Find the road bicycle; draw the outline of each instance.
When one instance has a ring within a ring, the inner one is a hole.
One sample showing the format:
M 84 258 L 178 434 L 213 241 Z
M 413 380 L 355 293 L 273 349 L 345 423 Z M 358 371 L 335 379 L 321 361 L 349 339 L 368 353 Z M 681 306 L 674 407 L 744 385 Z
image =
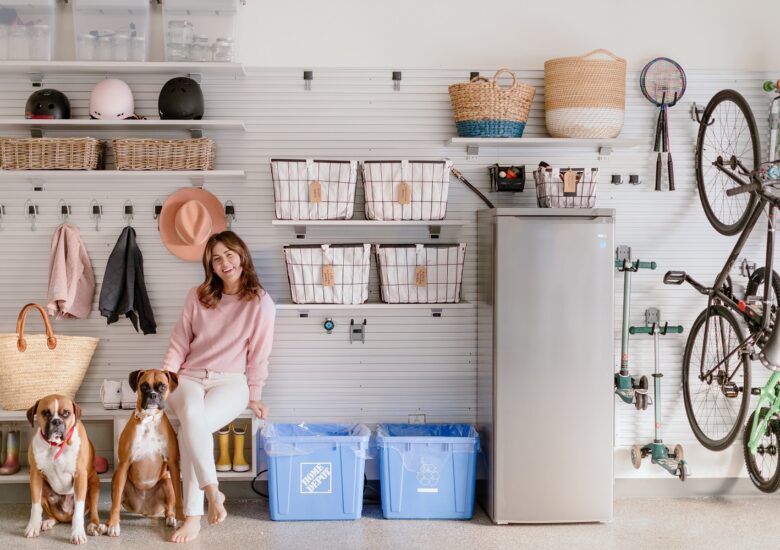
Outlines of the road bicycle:
M 780 285 L 780 277 L 773 270 L 773 259 L 776 212 L 780 202 L 780 159 L 761 163 L 760 141 L 754 116 L 744 96 L 733 90 L 722 90 L 711 99 L 701 116 L 695 154 L 696 177 L 699 194 L 707 219 L 719 233 L 740 236 L 711 288 L 704 286 L 682 271 L 669 271 L 664 278 L 664 283 L 678 285 L 686 282 L 708 297 L 707 305 L 694 322 L 687 341 L 683 358 L 682 386 L 686 413 L 694 434 L 700 443 L 710 450 L 719 451 L 730 446 L 745 423 L 751 394 L 759 397 L 757 405 L 745 427 L 744 444 L 745 461 L 751 479 L 760 490 L 771 492 L 780 487 L 780 469 L 778 461 L 780 426 L 780 330 L 775 322 Z M 765 266 L 750 272 L 745 297 L 736 296 L 729 275 L 748 238 L 765 212 L 767 220 Z M 756 359 L 774 373 L 762 388 L 751 387 L 751 363 Z M 773 159 L 777 148 L 777 130 L 778 96 L 772 101 L 769 150 Z M 780 82 L 767 86 L 764 90 L 778 92 Z

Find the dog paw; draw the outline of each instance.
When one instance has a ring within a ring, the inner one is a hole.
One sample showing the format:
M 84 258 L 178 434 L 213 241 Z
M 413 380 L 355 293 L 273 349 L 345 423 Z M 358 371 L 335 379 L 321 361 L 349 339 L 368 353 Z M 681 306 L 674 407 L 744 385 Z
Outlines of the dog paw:
M 110 524 L 106 526 L 106 530 L 105 533 L 109 536 L 114 537 L 118 537 L 120 534 L 120 526 L 117 522 L 117 524 Z
M 44 531 L 50 530 L 52 528 L 58 523 L 56 519 L 52 518 L 51 518 L 44 520 L 41 525 L 41 530 Z
M 166 526 L 174 528 L 177 526 L 177 521 L 175 517 L 173 516 L 170 516 L 166 517 Z
M 40 536 L 42 526 L 42 522 L 40 520 L 36 522 L 30 521 L 27 525 L 25 531 L 25 535 L 27 538 L 31 538 Z
M 104 526 L 94 523 L 89 523 L 86 529 L 86 531 L 87 535 L 92 536 L 96 536 L 100 535 L 105 531 L 101 531 Z
M 86 534 L 83 529 L 76 529 L 72 530 L 70 540 L 71 544 L 83 544 L 87 542 L 87 538 Z

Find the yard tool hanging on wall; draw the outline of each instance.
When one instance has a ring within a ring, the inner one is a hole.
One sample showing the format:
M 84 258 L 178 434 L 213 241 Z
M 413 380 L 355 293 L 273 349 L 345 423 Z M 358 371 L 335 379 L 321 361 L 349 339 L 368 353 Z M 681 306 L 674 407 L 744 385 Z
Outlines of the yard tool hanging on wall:
M 684 95 L 686 88 L 686 77 L 681 65 L 668 58 L 661 57 L 653 60 L 644 67 L 640 76 L 640 85 L 643 95 L 651 102 L 660 108 L 657 123 L 654 146 L 654 150 L 657 154 L 656 167 L 656 192 L 661 190 L 663 168 L 662 163 L 662 153 L 666 153 L 668 170 L 669 190 L 674 191 L 673 161 L 669 146 L 668 121 L 668 109 L 676 104 Z

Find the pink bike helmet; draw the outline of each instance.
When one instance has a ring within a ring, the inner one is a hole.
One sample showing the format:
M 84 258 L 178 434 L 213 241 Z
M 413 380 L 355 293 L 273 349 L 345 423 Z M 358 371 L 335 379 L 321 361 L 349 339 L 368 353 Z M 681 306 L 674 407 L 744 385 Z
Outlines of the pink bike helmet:
M 132 93 L 129 87 L 124 81 L 117 79 L 105 79 L 98 83 L 93 89 L 90 96 L 89 108 L 90 116 L 95 119 L 112 120 L 118 120 L 130 118 L 134 116 L 134 101 Z

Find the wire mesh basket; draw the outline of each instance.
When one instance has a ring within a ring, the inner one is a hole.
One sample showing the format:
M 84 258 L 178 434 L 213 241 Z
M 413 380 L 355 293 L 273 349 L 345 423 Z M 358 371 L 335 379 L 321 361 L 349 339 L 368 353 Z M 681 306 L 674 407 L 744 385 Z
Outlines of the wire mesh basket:
M 352 305 L 364 303 L 368 297 L 368 287 L 370 271 L 370 244 L 351 244 L 335 245 L 324 244 L 320 245 L 289 245 L 284 247 L 284 251 L 291 292 L 292 302 L 299 304 L 319 303 Z
M 275 203 L 275 211 L 277 219 L 286 220 L 349 220 L 353 215 L 357 176 L 357 161 L 305 160 L 271 159 L 271 166 Z
M 447 205 L 449 182 L 452 164 L 450 160 L 434 161 L 403 161 L 364 161 L 362 166 L 365 194 L 365 214 L 367 219 L 374 220 L 440 220 L 445 218 Z
M 376 245 L 377 260 L 379 275 L 381 300 L 386 303 L 459 303 L 460 299 L 466 244 L 462 243 L 428 245 L 419 244 L 407 245 Z
M 599 171 L 597 168 L 554 168 L 541 162 L 539 168 L 533 172 L 536 188 L 538 206 L 542 208 L 594 208 L 596 199 L 597 183 Z

